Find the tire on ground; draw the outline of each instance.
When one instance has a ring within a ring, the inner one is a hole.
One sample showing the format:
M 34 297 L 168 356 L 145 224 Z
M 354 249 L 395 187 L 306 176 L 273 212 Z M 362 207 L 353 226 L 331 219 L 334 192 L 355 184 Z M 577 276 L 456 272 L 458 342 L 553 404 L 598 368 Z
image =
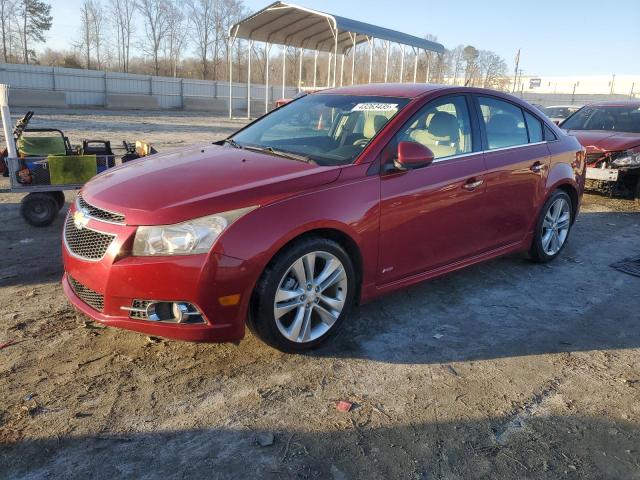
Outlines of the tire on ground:
M 337 334 L 354 304 L 356 295 L 356 275 L 352 260 L 342 246 L 335 241 L 320 237 L 307 237 L 293 243 L 274 257 L 263 273 L 254 291 L 247 323 L 250 330 L 263 341 L 269 345 L 284 352 L 290 353 L 299 352 L 316 348 Z M 284 276 L 295 261 L 307 254 L 315 251 L 325 251 L 335 256 L 341 261 L 347 276 L 347 293 L 344 306 L 338 318 L 329 331 L 313 341 L 302 343 L 293 342 L 285 337 L 278 328 L 274 313 L 275 296 L 280 283 Z
M 529 255 L 532 260 L 539 263 L 546 263 L 555 259 L 562 251 L 566 245 L 569 237 L 574 220 L 574 206 L 570 196 L 564 191 L 559 189 L 553 192 L 546 201 L 540 212 L 539 218 L 536 223 L 534 237 L 529 251 Z M 569 206 L 569 212 L 570 216 L 569 225 L 569 229 L 567 237 L 559 250 L 554 255 L 550 255 L 545 252 L 542 243 L 542 226 L 546 214 L 552 204 L 560 198 L 564 198 L 567 202 Z
M 20 212 L 24 219 L 31 225 L 37 227 L 44 227 L 49 225 L 54 221 L 58 214 L 59 210 L 59 204 L 55 197 L 48 192 L 33 192 L 24 197 L 21 203 Z

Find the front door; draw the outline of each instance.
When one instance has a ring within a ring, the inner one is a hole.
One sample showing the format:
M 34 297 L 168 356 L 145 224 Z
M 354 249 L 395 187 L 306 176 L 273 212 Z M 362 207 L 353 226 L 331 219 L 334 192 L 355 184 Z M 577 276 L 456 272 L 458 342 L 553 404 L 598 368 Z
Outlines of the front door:
M 388 171 L 381 174 L 381 209 L 378 284 L 382 285 L 459 261 L 479 253 L 484 249 L 483 240 L 487 238 L 483 230 L 486 217 L 484 198 L 486 189 L 484 157 L 474 136 L 467 96 L 459 95 L 434 100 L 421 109 L 399 132 L 382 154 L 383 167 L 392 163 L 399 141 L 413 141 L 425 145 L 434 152 L 434 163 L 423 168 L 407 171 Z

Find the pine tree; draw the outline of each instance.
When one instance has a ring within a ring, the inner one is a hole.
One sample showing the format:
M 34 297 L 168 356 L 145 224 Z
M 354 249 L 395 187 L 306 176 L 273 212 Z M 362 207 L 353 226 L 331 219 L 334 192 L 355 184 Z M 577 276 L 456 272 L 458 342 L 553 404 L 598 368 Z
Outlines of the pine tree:
M 50 13 L 52 6 L 40 0 L 21 0 L 20 7 L 21 32 L 23 47 L 24 63 L 29 64 L 29 57 L 35 55 L 34 50 L 29 48 L 30 42 L 41 43 L 45 42 L 44 34 L 51 28 L 53 19 Z

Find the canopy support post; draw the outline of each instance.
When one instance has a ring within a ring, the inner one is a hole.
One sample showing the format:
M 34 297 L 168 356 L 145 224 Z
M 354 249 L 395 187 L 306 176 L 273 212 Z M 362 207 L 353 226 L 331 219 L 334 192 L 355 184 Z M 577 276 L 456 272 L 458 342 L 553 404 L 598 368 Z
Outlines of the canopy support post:
M 248 60 L 247 83 L 247 119 L 251 119 L 251 56 L 253 48 L 254 40 L 249 40 L 248 56 Z
M 426 79 L 426 83 L 429 83 L 430 79 L 430 72 L 431 58 L 432 56 L 430 51 L 427 55 L 427 60 Z
M 287 46 L 283 45 L 283 50 L 282 71 L 282 97 L 280 98 L 284 99 L 286 96 L 285 92 L 286 72 L 286 47 Z
M 298 81 L 298 89 L 299 93 L 301 91 L 302 79 L 302 70 L 303 54 L 303 50 L 304 49 L 300 48 L 299 53 L 299 62 Z
M 386 40 L 386 55 L 385 66 L 384 83 L 387 83 L 388 79 L 388 69 L 389 63 L 390 45 L 390 41 Z
M 344 71 L 345 55 L 343 54 L 341 54 L 341 60 L 340 79 L 340 86 L 342 87 L 343 85 Z
M 313 87 L 315 90 L 317 83 L 317 63 L 318 59 L 319 51 L 316 50 L 314 53 L 314 63 L 313 82 Z
M 337 67 L 338 45 L 338 32 L 337 27 L 334 31 L 334 56 L 333 67 L 334 71 L 333 72 L 333 85 L 334 89 L 336 87 L 337 73 Z
M 233 51 L 233 46 L 235 42 L 237 33 L 239 27 L 236 26 L 234 34 L 230 34 L 228 45 L 229 74 L 229 117 L 231 120 L 233 113 Z
M 418 63 L 419 51 L 418 49 L 414 49 L 415 58 L 414 63 L 414 69 L 413 82 L 414 84 L 417 83 L 417 77 Z
M 405 46 L 403 43 L 401 46 L 401 58 L 400 77 L 400 83 L 404 83 L 404 70 L 405 50 Z
M 357 46 L 356 42 L 357 38 L 357 34 L 353 34 L 353 39 L 352 60 L 352 64 L 351 81 L 351 85 L 354 85 L 355 81 L 355 70 L 356 50 L 356 46 Z
M 372 82 L 372 71 L 373 63 L 374 45 L 374 41 L 375 41 L 374 37 L 369 37 L 368 40 L 370 47 L 370 51 L 369 60 L 370 60 L 369 67 L 369 72 L 368 83 L 371 84 Z
M 265 114 L 268 113 L 269 109 L 269 69 L 271 44 L 267 42 L 265 45 L 265 55 L 266 59 L 265 74 Z
M 327 78 L 327 87 L 328 89 L 331 85 L 331 71 L 332 57 L 332 53 L 328 53 L 328 59 Z

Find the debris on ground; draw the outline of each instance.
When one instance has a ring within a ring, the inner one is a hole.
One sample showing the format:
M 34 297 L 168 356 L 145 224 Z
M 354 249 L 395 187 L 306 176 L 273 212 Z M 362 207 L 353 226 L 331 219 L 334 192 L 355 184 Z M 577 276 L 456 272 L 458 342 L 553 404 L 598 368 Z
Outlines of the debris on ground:
M 272 433 L 266 432 L 258 435 L 255 440 L 255 443 L 262 447 L 272 446 L 275 442 L 275 435 Z
M 336 407 L 338 411 L 345 412 L 345 413 L 350 411 L 353 407 L 354 403 L 347 401 L 341 400 L 337 402 Z
M 16 343 L 17 342 L 13 339 L 3 343 L 0 343 L 0 350 L 1 350 L 12 345 Z

